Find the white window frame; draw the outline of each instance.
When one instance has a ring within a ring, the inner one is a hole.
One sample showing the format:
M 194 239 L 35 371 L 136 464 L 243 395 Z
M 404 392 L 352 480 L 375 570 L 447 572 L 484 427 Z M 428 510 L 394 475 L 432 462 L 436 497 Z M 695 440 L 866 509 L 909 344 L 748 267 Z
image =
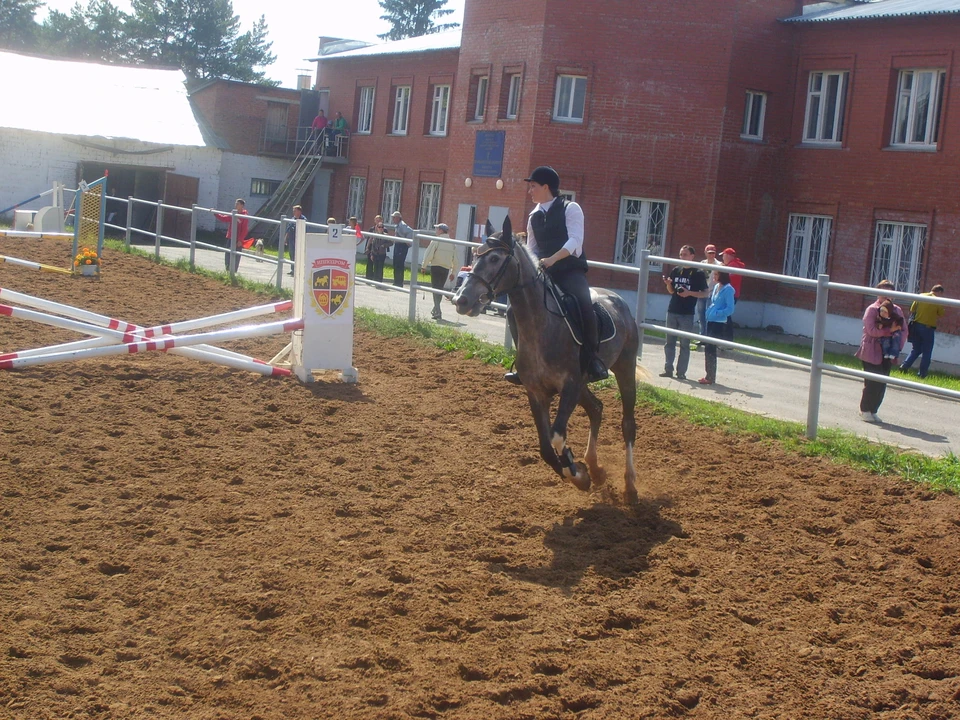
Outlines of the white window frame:
M 614 262 L 618 264 L 637 265 L 639 260 L 639 252 L 644 247 L 650 250 L 651 254 L 662 256 L 664 252 L 667 226 L 669 215 L 669 202 L 665 200 L 621 196 L 616 245 L 615 249 Z M 660 263 L 650 263 L 650 271 L 660 271 L 661 267 Z M 641 246 L 640 236 L 641 228 L 643 233 L 643 242 Z
M 478 76 L 476 93 L 474 107 L 473 120 L 480 121 L 484 120 L 488 89 L 489 89 L 489 76 Z
M 767 93 L 748 89 L 745 94 L 744 116 L 741 131 L 741 139 L 762 140 L 764 128 L 767 99 Z
M 388 222 L 393 212 L 399 211 L 402 191 L 402 181 L 395 179 L 383 179 L 383 191 L 380 215 Z
M 557 196 L 563 198 L 569 202 L 576 202 L 576 192 L 560 189 Z
M 446 136 L 447 132 L 449 112 L 449 105 L 451 85 L 435 85 L 434 90 L 432 103 L 431 122 L 429 134 L 433 136 Z
M 358 221 L 362 221 L 365 202 L 366 187 L 367 181 L 366 177 L 360 176 L 351 176 L 349 179 L 346 215 L 348 218 L 352 216 L 358 218 Z
M 946 72 L 942 69 L 904 69 L 899 72 L 897 98 L 891 135 L 891 146 L 935 149 L 938 143 L 942 99 Z M 921 88 L 927 87 L 926 94 Z
M 888 279 L 893 282 L 897 291 L 919 293 L 921 277 L 923 251 L 928 227 L 924 224 L 877 221 L 870 285 L 875 286 L 883 279 Z
M 375 90 L 375 86 L 364 86 L 360 88 L 360 97 L 358 113 L 358 118 L 356 134 L 370 134 L 372 130 L 374 108 Z
M 564 74 L 559 74 L 556 81 L 555 92 L 555 99 L 553 111 L 553 120 L 561 122 L 574 123 L 583 123 L 585 115 L 587 76 Z M 579 89 L 579 102 L 577 102 Z
M 803 136 L 803 143 L 809 143 L 839 145 L 843 138 L 843 126 L 849 73 L 845 71 L 816 71 L 809 74 L 807 98 Z
M 439 222 L 439 216 L 442 187 L 441 183 L 422 182 L 420 188 L 420 196 L 418 214 L 418 227 L 424 232 L 433 234 L 435 225 Z
M 520 73 L 510 75 L 508 95 L 505 117 L 508 119 L 516 119 L 518 116 L 520 97 L 520 93 L 522 85 L 522 78 Z
M 395 90 L 393 120 L 391 133 L 395 135 L 407 135 L 409 120 L 409 114 L 411 90 L 411 86 L 397 86 Z
M 826 264 L 833 219 L 831 216 L 803 214 L 790 214 L 789 219 L 783 274 L 800 278 L 817 279 L 818 275 L 826 272 Z

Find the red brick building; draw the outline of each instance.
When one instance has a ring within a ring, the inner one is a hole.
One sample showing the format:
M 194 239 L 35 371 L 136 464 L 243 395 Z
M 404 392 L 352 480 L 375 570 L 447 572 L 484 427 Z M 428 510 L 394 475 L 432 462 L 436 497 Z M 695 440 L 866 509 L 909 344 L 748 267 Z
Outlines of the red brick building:
M 808 3 L 801 0 L 713 0 L 573 3 L 556 0 L 467 0 L 460 43 L 454 35 L 432 36 L 321 57 L 317 88 L 330 90 L 331 109 L 350 109 L 353 133 L 349 165 L 334 170 L 332 213 L 360 215 L 367 226 L 379 210 L 401 207 L 409 223 L 425 227 L 439 217 L 465 239 L 489 216 L 497 223 L 507 213 L 522 223 L 531 206 L 523 179 L 535 165 L 550 164 L 562 175 L 562 189 L 583 206 L 587 219 L 587 253 L 592 260 L 632 264 L 642 246 L 671 257 L 684 244 L 734 246 L 748 267 L 808 277 L 824 271 L 840 282 L 866 285 L 890 276 L 902 290 L 924 290 L 942 281 L 954 295 L 951 279 L 960 272 L 960 202 L 955 191 L 960 149 L 960 97 L 952 65 L 960 40 L 960 1 L 891 0 Z M 747 279 L 737 321 L 750 326 L 778 325 L 807 333 L 812 294 Z M 862 298 L 833 293 L 834 336 L 858 337 Z M 593 284 L 630 284 L 593 271 Z M 944 329 L 957 332 L 957 314 L 948 311 Z

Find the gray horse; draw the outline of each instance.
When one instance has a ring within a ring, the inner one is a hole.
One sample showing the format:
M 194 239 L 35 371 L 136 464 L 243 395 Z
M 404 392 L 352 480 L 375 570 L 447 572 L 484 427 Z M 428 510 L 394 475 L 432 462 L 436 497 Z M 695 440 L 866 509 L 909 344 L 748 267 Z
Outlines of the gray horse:
M 560 475 L 582 490 L 604 483 L 607 475 L 598 462 L 597 440 L 602 418 L 602 403 L 589 389 L 580 360 L 580 348 L 570 332 L 554 298 L 548 291 L 537 261 L 525 247 L 514 240 L 511 222 L 508 217 L 499 233 L 487 222 L 487 240 L 478 248 L 472 271 L 454 297 L 457 313 L 475 317 L 486 304 L 502 293 L 508 294 L 515 321 L 517 344 L 516 369 L 526 390 L 539 438 L 541 458 Z M 616 377 L 622 401 L 622 433 L 625 446 L 625 494 L 628 502 L 637 502 L 633 454 L 636 432 L 634 413 L 637 377 L 638 330 L 629 308 L 617 294 L 603 290 L 592 290 L 594 301 L 602 306 L 612 319 L 615 330 L 613 337 L 601 344 L 600 357 Z M 586 465 L 575 461 L 566 443 L 567 425 L 570 416 L 578 403 L 590 419 L 590 433 L 585 456 Z M 560 395 L 555 421 L 550 424 L 550 404 L 555 395 Z

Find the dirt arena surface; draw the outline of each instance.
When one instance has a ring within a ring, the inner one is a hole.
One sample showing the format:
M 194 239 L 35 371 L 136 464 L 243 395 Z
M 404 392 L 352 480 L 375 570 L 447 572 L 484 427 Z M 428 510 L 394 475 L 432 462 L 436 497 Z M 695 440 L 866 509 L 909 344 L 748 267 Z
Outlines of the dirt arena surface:
M 600 451 L 611 477 L 608 487 L 587 495 L 560 481 L 539 461 L 525 400 L 494 368 L 426 347 L 357 333 L 355 355 L 361 383 L 321 382 L 311 387 L 171 356 L 135 355 L 2 373 L 0 384 L 0 718 L 566 718 L 948 718 L 960 716 L 958 498 L 926 493 L 899 482 L 788 455 L 757 440 L 735 439 L 638 409 L 639 506 L 623 506 L 617 401 L 610 390 Z M 101 283 L 0 265 L 0 286 L 150 325 L 260 304 L 268 299 L 110 251 Z M 0 316 L 0 350 L 7 352 L 75 338 L 68 333 Z M 56 243 L 0 239 L 0 253 L 65 266 L 66 255 Z M 267 360 L 284 344 L 280 337 L 229 345 Z M 572 445 L 582 454 L 587 424 L 579 411 L 571 430 Z

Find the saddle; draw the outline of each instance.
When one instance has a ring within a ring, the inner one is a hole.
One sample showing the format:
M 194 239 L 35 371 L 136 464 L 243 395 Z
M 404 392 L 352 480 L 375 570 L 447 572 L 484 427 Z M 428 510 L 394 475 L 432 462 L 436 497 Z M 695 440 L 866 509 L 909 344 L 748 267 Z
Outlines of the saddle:
M 566 293 L 550 278 L 548 273 L 543 274 L 545 286 L 554 298 L 571 335 L 577 345 L 583 346 L 583 332 L 579 304 L 576 297 Z M 616 328 L 612 318 L 607 310 L 598 302 L 593 302 L 593 309 L 597 317 L 598 337 L 601 344 L 616 338 Z

